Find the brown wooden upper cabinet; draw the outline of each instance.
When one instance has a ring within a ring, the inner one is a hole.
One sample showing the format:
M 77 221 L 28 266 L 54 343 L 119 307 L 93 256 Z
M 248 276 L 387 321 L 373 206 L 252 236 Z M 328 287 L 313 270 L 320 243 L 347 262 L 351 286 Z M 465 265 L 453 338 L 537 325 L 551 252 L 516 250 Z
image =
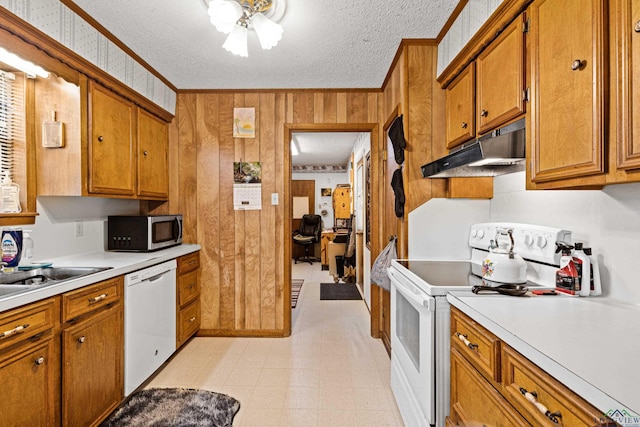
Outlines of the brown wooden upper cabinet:
M 446 93 L 446 148 L 450 149 L 474 138 L 476 133 L 475 128 L 475 63 L 471 63 L 455 78 L 447 88 Z
M 168 126 L 166 122 L 113 91 L 85 77 L 81 78 L 78 87 L 58 79 L 41 83 L 36 92 L 36 120 L 43 120 L 49 116 L 51 110 L 57 110 L 58 116 L 65 124 L 65 147 L 56 149 L 43 148 L 39 140 L 36 147 L 37 194 L 53 196 L 93 196 L 153 200 L 168 200 Z
M 89 175 L 88 192 L 92 194 L 105 195 L 134 196 L 136 175 L 134 144 L 135 108 L 133 103 L 92 81 L 89 81 L 88 93 L 89 101 L 89 110 L 88 171 Z
M 476 90 L 478 100 L 476 114 L 477 114 L 478 134 L 484 134 L 524 114 L 526 102 L 525 98 L 526 82 L 525 76 L 524 27 L 524 15 L 520 15 L 481 53 L 476 60 L 477 85 Z
M 527 141 L 530 146 L 530 180 L 535 183 L 581 177 L 605 173 L 604 157 L 605 72 L 607 52 L 605 29 L 605 0 L 594 0 L 586 3 L 581 0 L 537 0 L 529 7 L 531 44 L 530 48 L 532 106 Z
M 137 194 L 141 198 L 167 199 L 169 190 L 168 173 L 168 131 L 166 123 L 162 120 L 142 109 L 138 109 L 138 161 L 137 165 L 138 179 L 138 189 Z
M 502 31 L 500 35 L 485 48 L 474 61 L 465 68 L 447 88 L 446 99 L 447 148 L 450 149 L 472 139 L 477 135 L 486 133 L 524 114 L 525 110 L 525 92 L 526 88 L 524 42 L 524 15 L 520 15 Z
M 619 132 L 617 152 L 617 168 L 625 170 L 640 168 L 640 106 L 637 101 L 634 104 L 634 96 L 640 92 L 640 0 L 618 0 L 617 4 L 620 10 L 616 36 L 620 45 L 618 61 L 619 66 L 618 77 L 619 90 L 618 105 L 620 114 L 618 118 L 619 122 Z

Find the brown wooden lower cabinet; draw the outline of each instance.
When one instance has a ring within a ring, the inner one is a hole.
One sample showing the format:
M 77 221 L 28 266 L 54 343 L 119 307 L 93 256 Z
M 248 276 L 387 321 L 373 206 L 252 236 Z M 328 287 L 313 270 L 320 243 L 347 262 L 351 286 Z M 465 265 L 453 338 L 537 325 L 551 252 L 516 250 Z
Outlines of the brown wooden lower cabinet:
M 583 399 L 543 370 L 496 337 L 483 327 L 452 306 L 451 313 L 451 405 L 447 425 L 466 426 L 537 426 L 591 427 L 602 425 L 613 426 L 617 424 Z M 483 343 L 486 348 L 499 349 L 499 353 L 482 351 Z M 458 336 L 461 332 L 470 344 L 465 344 Z M 548 409 L 548 413 L 544 414 L 539 410 L 540 405 Z M 483 354 L 492 354 L 491 358 L 479 357 Z M 497 361 L 496 367 L 486 361 Z M 528 400 L 523 393 L 531 393 Z M 530 399 L 533 399 L 540 404 L 536 406 Z
M 92 310 L 65 323 L 61 334 L 62 344 L 62 425 L 67 426 L 90 426 L 99 424 L 119 405 L 123 398 L 124 331 L 122 295 L 124 280 L 121 276 L 62 295 L 64 314 L 74 311 L 64 305 L 76 305 L 87 302 L 92 304 Z M 114 292 L 119 297 L 110 299 Z
M 200 273 L 199 252 L 195 252 L 178 258 L 177 279 L 176 324 L 176 348 L 180 348 L 185 342 L 199 330 L 201 322 L 200 289 Z
M 59 404 L 60 400 L 60 351 L 57 330 L 59 326 L 60 307 L 58 298 L 50 298 L 32 304 L 0 313 L 0 426 L 54 426 L 59 424 L 60 416 Z
M 3 352 L 0 357 L 0 425 L 5 426 L 57 426 L 58 412 L 56 408 L 59 397 L 58 385 L 59 381 L 59 358 L 57 354 L 59 349 L 52 334 L 48 335 L 32 342 L 28 341 L 10 351 Z
M 454 424 L 463 426 L 482 425 L 499 427 L 524 426 L 530 426 L 525 420 L 493 386 L 455 349 L 451 349 L 451 404 L 450 419 Z
M 87 426 L 99 424 L 119 405 L 123 398 L 123 320 L 122 311 L 119 307 L 110 309 L 64 330 L 62 336 L 63 362 L 62 378 L 63 426 Z

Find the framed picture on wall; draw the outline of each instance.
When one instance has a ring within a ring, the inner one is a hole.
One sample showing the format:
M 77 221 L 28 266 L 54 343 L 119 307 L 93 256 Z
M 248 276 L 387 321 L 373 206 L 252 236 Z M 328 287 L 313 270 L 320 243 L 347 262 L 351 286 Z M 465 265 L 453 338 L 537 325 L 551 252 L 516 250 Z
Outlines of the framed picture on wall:
M 332 194 L 332 189 L 330 188 L 322 188 L 321 191 L 321 196 L 331 196 Z

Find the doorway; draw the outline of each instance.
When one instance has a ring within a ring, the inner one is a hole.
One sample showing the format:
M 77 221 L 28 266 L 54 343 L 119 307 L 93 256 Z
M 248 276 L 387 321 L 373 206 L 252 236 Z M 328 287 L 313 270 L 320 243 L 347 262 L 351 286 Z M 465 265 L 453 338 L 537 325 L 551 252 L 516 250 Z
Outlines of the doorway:
M 315 203 L 310 213 L 316 213 L 322 216 L 325 230 L 332 230 L 336 225 L 336 220 L 333 216 L 333 197 L 328 195 L 329 189 L 332 195 L 338 183 L 347 184 L 355 190 L 352 196 L 354 209 L 363 213 L 364 207 L 364 170 L 365 156 L 368 160 L 377 150 L 377 124 L 310 124 L 306 125 L 285 125 L 285 139 L 288 151 L 285 174 L 289 174 L 287 195 L 293 195 L 293 191 L 298 185 L 297 181 L 312 175 L 313 171 L 309 174 L 294 171 L 294 164 L 300 165 L 309 161 L 297 162 L 292 154 L 289 145 L 297 134 L 319 134 L 336 137 L 343 133 L 351 133 L 366 141 L 366 151 L 354 153 L 354 144 L 348 147 L 350 152 L 347 168 L 343 171 L 344 180 L 326 171 L 331 165 L 315 165 L 317 169 L 321 169 L 326 173 L 318 173 L 315 177 L 321 176 L 316 186 Z M 369 277 L 370 255 L 365 257 L 364 219 L 360 221 L 354 220 L 353 227 L 362 236 L 358 241 L 356 253 L 359 268 L 353 270 L 354 275 L 362 287 L 370 313 L 375 313 L 375 308 L 370 304 L 376 304 L 375 299 L 370 298 L 370 286 L 366 281 Z M 320 243 L 316 249 L 321 262 L 314 265 L 310 280 L 324 278 L 334 281 L 333 277 L 328 274 L 328 261 Z M 285 276 L 290 286 L 292 279 L 299 279 L 292 276 L 294 245 L 289 238 L 285 252 Z M 285 225 L 291 228 L 285 231 L 285 235 L 290 235 L 295 229 L 291 200 L 285 200 Z M 290 309 L 285 309 L 285 322 L 291 334 L 294 319 L 295 309 Z M 286 299 L 291 300 L 291 288 L 285 284 Z M 321 146 L 320 151 L 328 150 L 326 146 Z M 370 254 L 370 248 L 366 248 L 366 252 Z M 300 146 L 294 148 L 299 150 Z

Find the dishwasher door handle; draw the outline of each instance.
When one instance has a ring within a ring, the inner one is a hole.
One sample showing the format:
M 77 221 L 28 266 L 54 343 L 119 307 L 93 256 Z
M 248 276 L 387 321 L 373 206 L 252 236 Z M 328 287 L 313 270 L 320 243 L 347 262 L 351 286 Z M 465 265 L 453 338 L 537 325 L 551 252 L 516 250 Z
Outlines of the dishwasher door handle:
M 173 270 L 170 270 L 163 272 L 153 276 L 149 278 L 144 279 L 144 281 L 154 282 L 159 280 L 163 278 L 166 274 L 171 272 Z

